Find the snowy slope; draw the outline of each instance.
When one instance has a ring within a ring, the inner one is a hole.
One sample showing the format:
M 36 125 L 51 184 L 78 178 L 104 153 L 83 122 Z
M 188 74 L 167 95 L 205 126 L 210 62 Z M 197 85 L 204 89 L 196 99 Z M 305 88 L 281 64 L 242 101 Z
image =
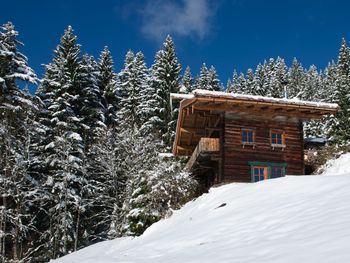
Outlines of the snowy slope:
M 325 164 L 323 168 L 324 170 L 322 174 L 335 175 L 345 174 L 349 174 L 350 172 L 350 153 L 348 153 L 340 156 L 339 158 L 330 160 Z
M 335 165 L 348 174 L 338 175 L 312 176 L 288 176 L 284 178 L 270 180 L 252 184 L 231 184 L 212 189 L 209 194 L 204 195 L 186 205 L 180 210 L 175 212 L 169 219 L 163 220 L 153 225 L 141 236 L 137 238 L 126 238 L 103 242 L 89 247 L 55 261 L 55 263 L 71 263 L 80 262 L 89 263 L 164 262 L 170 263 L 181 262 L 237 262 L 241 263 L 248 262 L 301 262 L 350 262 L 350 164 L 345 157 L 343 161 L 339 161 L 328 169 L 336 169 Z

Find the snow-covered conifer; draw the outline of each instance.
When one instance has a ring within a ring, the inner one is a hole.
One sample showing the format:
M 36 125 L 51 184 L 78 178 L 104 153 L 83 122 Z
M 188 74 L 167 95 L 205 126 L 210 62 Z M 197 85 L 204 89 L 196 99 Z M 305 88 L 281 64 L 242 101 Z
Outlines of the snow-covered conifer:
M 300 97 L 300 93 L 304 90 L 305 84 L 305 73 L 303 68 L 296 58 L 294 58 L 288 74 L 289 75 L 288 82 L 288 97 L 291 98 Z
M 238 93 L 240 92 L 239 89 L 238 79 L 238 75 L 236 70 L 234 70 L 232 77 L 232 79 L 228 83 L 226 88 L 226 92 L 233 93 Z
M 216 70 L 214 66 L 211 66 L 208 73 L 208 82 L 210 89 L 210 90 L 215 91 L 223 91 L 223 86 L 218 77 Z
M 193 81 L 194 81 L 192 76 L 191 71 L 189 66 L 187 66 L 184 73 L 182 80 L 182 85 L 180 91 L 182 93 L 191 93 L 194 89 L 194 85 Z
M 81 118 L 82 133 L 84 142 L 88 146 L 94 140 L 98 139 L 101 134 L 106 126 L 105 122 L 104 107 L 102 103 L 102 95 L 100 89 L 98 85 L 98 69 L 97 64 L 93 57 L 86 55 L 84 55 L 81 62 L 79 74 L 79 84 L 82 90 L 81 94 L 81 98 L 79 101 L 79 115 Z
M 254 73 L 252 69 L 248 69 L 246 77 L 246 83 L 244 93 L 246 94 L 257 95 L 256 84 Z
M 106 46 L 102 52 L 101 52 L 98 63 L 98 78 L 97 83 L 100 90 L 101 96 L 101 102 L 104 108 L 105 121 L 104 121 L 106 125 L 116 124 L 117 120 L 117 113 L 119 109 L 118 102 L 119 104 L 119 97 L 118 90 L 119 86 L 118 79 L 114 71 L 114 64 L 111 52 L 109 50 Z
M 156 53 L 155 60 L 151 70 L 152 80 L 152 84 L 156 93 L 156 97 L 157 105 L 156 109 L 157 115 L 160 121 L 158 125 L 158 129 L 164 143 L 164 145 L 169 147 L 172 144 L 175 133 L 175 129 L 177 117 L 177 112 L 178 112 L 176 103 L 173 104 L 171 109 L 170 98 L 170 93 L 178 93 L 180 88 L 180 76 L 181 66 L 177 58 L 175 50 L 175 46 L 171 37 L 167 36 L 162 49 Z
M 196 81 L 196 88 L 199 89 L 210 90 L 209 81 L 209 71 L 205 63 L 203 63 L 201 67 L 199 76 Z

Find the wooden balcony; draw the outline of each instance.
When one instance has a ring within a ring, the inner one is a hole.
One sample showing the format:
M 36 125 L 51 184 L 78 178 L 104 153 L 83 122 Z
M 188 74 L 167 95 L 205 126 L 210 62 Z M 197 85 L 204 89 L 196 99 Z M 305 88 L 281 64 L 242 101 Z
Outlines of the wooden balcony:
M 203 138 L 205 137 L 201 138 L 192 155 L 186 165 L 185 168 L 187 171 L 191 171 L 193 167 L 197 164 L 199 164 L 199 160 L 206 159 L 210 159 L 219 157 L 220 149 L 220 143 L 219 138 Z

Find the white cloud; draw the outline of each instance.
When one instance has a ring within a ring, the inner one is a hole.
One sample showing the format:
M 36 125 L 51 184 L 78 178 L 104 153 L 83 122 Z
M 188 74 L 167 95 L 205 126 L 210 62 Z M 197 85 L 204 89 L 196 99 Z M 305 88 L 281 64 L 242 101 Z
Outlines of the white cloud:
M 168 34 L 172 34 L 180 36 L 195 36 L 201 39 L 208 35 L 211 29 L 211 19 L 215 12 L 214 8 L 208 4 L 208 0 L 181 0 L 180 2 L 159 0 L 148 0 L 144 8 L 140 11 L 142 18 L 142 25 L 141 30 L 147 37 L 159 40 L 164 38 Z

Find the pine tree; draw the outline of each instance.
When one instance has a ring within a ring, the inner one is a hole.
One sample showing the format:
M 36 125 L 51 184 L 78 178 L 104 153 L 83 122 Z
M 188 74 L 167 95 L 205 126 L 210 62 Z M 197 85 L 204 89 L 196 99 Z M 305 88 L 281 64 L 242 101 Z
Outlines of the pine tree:
M 102 95 L 100 89 L 98 85 L 98 67 L 96 62 L 92 56 L 84 55 L 81 62 L 79 74 L 79 83 L 82 91 L 81 96 L 79 108 L 79 115 L 82 120 L 81 122 L 83 139 L 85 144 L 87 148 L 93 141 L 97 140 L 104 131 L 106 124 L 104 123 L 105 119 L 104 112 L 105 108 L 102 104 Z
M 125 148 L 120 144 L 125 135 L 125 131 L 119 132 L 114 128 L 105 128 L 105 132 L 101 134 L 100 139 L 93 144 L 88 153 L 89 161 L 87 165 L 88 175 L 88 182 L 91 190 L 88 196 L 90 207 L 85 219 L 87 227 L 85 229 L 89 238 L 89 242 L 93 243 L 97 241 L 113 238 L 120 236 L 115 227 L 110 226 L 114 224 L 120 224 L 120 210 L 124 201 L 125 185 L 125 178 L 124 167 L 122 166 L 123 160 L 129 157 L 125 153 Z
M 254 74 L 252 69 L 248 69 L 246 77 L 246 84 L 244 92 L 245 94 L 258 95 L 257 92 L 256 87 L 256 83 Z
M 238 81 L 237 86 L 238 93 L 242 93 L 245 94 L 246 86 L 246 81 L 245 77 L 243 73 L 240 73 L 238 77 Z
M 303 99 L 301 100 L 318 101 L 320 100 L 320 93 L 319 95 L 320 87 L 320 78 L 316 66 L 313 65 L 312 64 L 306 74 L 304 89 L 300 92 L 298 98 Z
M 55 51 L 53 62 L 45 66 L 46 70 L 39 96 L 43 98 L 45 105 L 43 124 L 47 124 L 48 128 L 44 144 L 43 161 L 46 165 L 49 176 L 44 186 L 47 191 L 51 193 L 49 206 L 51 225 L 48 238 L 52 244 L 49 251 L 51 258 L 66 254 L 70 251 L 76 250 L 80 245 L 81 234 L 80 232 L 81 216 L 85 209 L 84 193 L 86 189 L 86 171 L 84 166 L 85 158 L 83 135 L 85 131 L 82 112 L 83 106 L 86 102 L 81 85 L 82 77 L 86 76 L 86 64 L 82 67 L 80 52 L 80 47 L 77 43 L 77 37 L 73 34 L 73 29 L 69 26 L 65 31 Z M 84 78 L 85 82 L 89 78 Z
M 126 160 L 125 169 L 127 181 L 126 190 L 126 197 L 121 212 L 123 219 L 123 224 L 119 226 L 118 231 L 127 235 L 139 235 L 143 233 L 145 229 L 165 216 L 170 213 L 172 209 L 177 209 L 194 196 L 196 188 L 196 183 L 186 174 L 180 172 L 181 168 L 177 162 L 166 161 L 160 158 L 158 154 L 159 144 L 152 136 L 142 136 L 137 132 L 127 132 L 132 139 L 127 139 L 129 145 L 126 150 L 130 158 Z M 133 143 L 131 148 L 130 143 Z
M 238 75 L 236 70 L 234 70 L 232 78 L 232 80 L 228 81 L 227 85 L 226 92 L 233 93 L 238 93 L 240 92 L 239 89 L 238 79 Z
M 267 92 L 266 88 L 267 76 L 266 64 L 261 64 L 259 63 L 255 71 L 255 95 L 257 95 L 266 96 Z
M 114 64 L 113 59 L 111 53 L 106 46 L 102 52 L 101 52 L 98 64 L 98 76 L 97 83 L 100 90 L 101 96 L 101 102 L 104 108 L 104 123 L 107 125 L 115 125 L 117 122 L 117 113 L 119 109 L 119 96 L 118 92 L 119 86 L 118 79 L 114 72 Z
M 36 230 L 36 220 L 28 213 L 34 211 L 34 206 L 40 206 L 36 199 L 36 195 L 39 189 L 29 174 L 32 144 L 30 139 L 33 134 L 35 127 L 34 117 L 37 106 L 34 101 L 19 85 L 23 83 L 36 83 L 37 78 L 34 72 L 28 65 L 27 58 L 18 50 L 22 43 L 17 40 L 18 33 L 15 29 L 12 23 L 9 22 L 1 27 L 0 36 L 0 157 L 0 191 L 1 195 L 0 206 L 0 261 L 6 261 L 10 259 L 18 260 L 27 259 L 34 248 L 34 244 L 31 240 Z
M 17 80 L 20 80 L 32 83 L 36 83 L 37 78 L 33 70 L 28 66 L 27 57 L 18 51 L 18 46 L 23 44 L 17 40 L 18 32 L 14 30 L 14 25 L 10 22 L 1 26 L 0 37 L 0 98 L 5 99 L 5 94 L 12 97 L 13 100 L 20 92 L 16 83 Z
M 289 74 L 288 72 L 289 77 L 288 82 L 288 97 L 291 98 L 299 98 L 302 91 L 305 87 L 305 73 L 303 68 L 296 58 L 294 58 L 292 64 L 291 68 L 289 70 Z
M 157 103 L 156 112 L 159 119 L 158 129 L 165 146 L 170 147 L 173 141 L 175 134 L 175 129 L 178 111 L 177 106 L 179 105 L 173 104 L 173 109 L 171 109 L 170 102 L 170 93 L 178 93 L 180 88 L 180 76 L 181 66 L 178 61 L 175 50 L 175 47 L 171 37 L 168 35 L 163 45 L 163 49 L 157 52 L 155 58 L 155 62 L 152 67 L 152 84 L 156 93 L 156 99 Z
M 279 57 L 275 60 L 271 58 L 269 61 L 267 75 L 268 83 L 267 96 L 272 97 L 280 98 L 283 97 L 284 89 L 284 84 L 287 80 L 287 68 L 285 64 L 284 60 Z
M 156 108 L 157 110 L 157 100 L 156 91 L 153 86 L 151 82 L 150 73 L 146 65 L 144 56 L 142 52 L 138 52 L 135 57 L 135 65 L 137 84 L 139 87 L 139 93 L 137 109 L 136 114 L 137 114 L 138 122 L 137 126 L 140 127 L 141 131 L 145 134 L 152 133 L 152 134 L 156 133 L 156 128 L 160 121 L 157 115 Z
M 191 71 L 189 66 L 187 66 L 184 73 L 182 80 L 182 86 L 180 90 L 181 93 L 191 93 L 194 89 L 194 85 L 193 81 L 194 81 L 192 76 Z
M 208 73 L 208 86 L 210 87 L 209 90 L 214 91 L 223 91 L 223 86 L 218 78 L 218 76 L 216 70 L 214 66 L 211 66 Z
M 207 68 L 205 63 L 203 63 L 200 70 L 200 74 L 196 81 L 196 88 L 199 89 L 210 90 L 209 79 L 209 72 L 208 68 Z
M 350 52 L 345 39 L 342 39 L 341 48 L 340 48 L 337 66 L 337 77 L 335 82 L 336 86 L 335 93 L 333 97 L 333 102 L 337 102 L 340 108 L 334 117 L 330 121 L 330 131 L 331 140 L 335 143 L 346 144 L 350 139 L 350 134 L 349 130 L 350 122 L 350 96 L 349 98 L 350 90 Z
M 133 51 L 129 50 L 126 55 L 124 64 L 124 68 L 120 74 L 120 79 L 121 83 L 120 88 L 121 99 L 120 104 L 120 110 L 119 114 L 120 122 L 123 121 L 123 126 L 132 127 L 136 127 L 140 125 L 140 117 L 138 113 L 138 109 L 140 101 L 140 96 L 143 84 L 141 79 L 139 79 L 138 65 L 136 63 L 136 57 Z

